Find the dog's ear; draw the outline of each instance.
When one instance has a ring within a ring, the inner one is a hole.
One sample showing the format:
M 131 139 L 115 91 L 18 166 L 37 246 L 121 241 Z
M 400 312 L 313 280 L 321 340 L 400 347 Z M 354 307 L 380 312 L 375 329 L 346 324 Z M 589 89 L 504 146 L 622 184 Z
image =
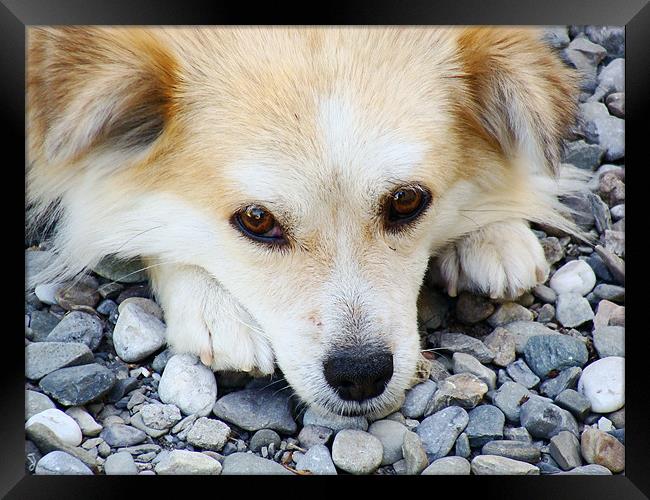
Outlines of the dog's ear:
M 30 150 L 52 163 L 75 160 L 92 149 L 132 153 L 144 150 L 161 134 L 170 115 L 176 74 L 176 66 L 173 58 L 152 31 L 130 28 L 67 28 L 29 28 L 28 33 L 28 59 L 27 88 L 30 135 Z
M 462 29 L 458 38 L 461 63 L 469 89 L 470 109 L 465 111 L 470 113 L 473 122 L 487 133 L 493 143 L 507 156 L 522 155 L 532 166 L 534 170 L 556 174 L 562 154 L 563 140 L 575 121 L 578 87 L 576 74 L 562 62 L 552 49 L 544 44 L 538 31 L 531 29 L 499 28 L 482 27 Z

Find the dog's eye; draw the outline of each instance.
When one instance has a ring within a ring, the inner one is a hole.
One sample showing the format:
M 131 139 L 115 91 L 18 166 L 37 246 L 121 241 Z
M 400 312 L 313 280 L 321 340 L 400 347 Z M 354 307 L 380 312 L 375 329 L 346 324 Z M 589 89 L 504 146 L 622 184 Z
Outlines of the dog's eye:
M 247 236 L 255 240 L 270 243 L 282 243 L 284 240 L 284 234 L 282 229 L 273 216 L 268 210 L 261 206 L 257 205 L 250 205 L 234 215 L 235 220 L 239 229 Z
M 388 199 L 388 206 L 386 212 L 387 223 L 389 227 L 393 227 L 407 223 L 415 219 L 426 207 L 430 201 L 430 197 L 429 193 L 419 186 L 411 186 L 407 187 L 402 187 L 392 192 Z

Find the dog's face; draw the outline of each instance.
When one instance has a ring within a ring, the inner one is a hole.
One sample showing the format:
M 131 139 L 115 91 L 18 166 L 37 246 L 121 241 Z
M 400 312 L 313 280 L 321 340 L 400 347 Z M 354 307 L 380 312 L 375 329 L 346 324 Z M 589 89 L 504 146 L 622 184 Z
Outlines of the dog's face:
M 278 365 L 298 394 L 312 405 L 341 414 L 380 412 L 397 404 L 413 377 L 420 354 L 416 307 L 418 293 L 431 253 L 453 238 L 471 230 L 476 221 L 462 212 L 472 198 L 486 201 L 497 192 L 495 180 L 522 175 L 505 159 L 523 150 L 543 167 L 553 161 L 537 139 L 544 130 L 528 131 L 526 113 L 502 116 L 500 110 L 483 111 L 477 93 L 484 93 L 488 102 L 498 91 L 476 86 L 489 70 L 477 61 L 471 43 L 453 30 L 348 30 L 172 31 L 159 34 L 155 54 L 149 47 L 150 66 L 171 77 L 155 80 L 141 111 L 130 120 L 137 133 L 114 149 L 134 157 L 132 168 L 115 171 L 111 181 L 119 192 L 165 193 L 168 217 L 192 223 L 169 230 L 168 242 L 159 233 L 157 247 L 174 246 L 174 255 L 207 270 L 247 310 L 273 346 Z M 515 100 L 522 89 L 513 91 L 503 76 L 501 92 Z M 74 147 L 63 139 L 53 153 Z M 148 210 L 158 212 L 163 208 L 152 203 Z

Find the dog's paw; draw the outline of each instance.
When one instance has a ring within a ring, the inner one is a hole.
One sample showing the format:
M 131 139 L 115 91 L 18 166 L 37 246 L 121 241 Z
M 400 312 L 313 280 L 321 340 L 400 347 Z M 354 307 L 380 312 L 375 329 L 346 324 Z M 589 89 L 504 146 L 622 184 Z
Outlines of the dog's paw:
M 544 282 L 548 276 L 549 268 L 543 249 L 537 238 L 524 221 L 510 221 L 493 223 L 465 236 L 447 247 L 436 257 L 441 275 L 447 287 L 447 291 L 450 296 L 456 296 L 458 292 L 465 290 L 484 294 L 494 299 L 499 298 L 513 299 L 540 283 Z
M 272 374 L 275 369 L 275 357 L 270 344 L 252 318 L 237 302 L 234 298 L 203 270 L 199 268 L 186 266 L 165 267 L 167 269 L 157 269 L 152 278 L 155 290 L 164 310 L 167 327 L 167 340 L 173 351 L 179 353 L 191 353 L 197 355 L 205 365 L 215 371 L 228 370 L 248 372 L 255 376 Z

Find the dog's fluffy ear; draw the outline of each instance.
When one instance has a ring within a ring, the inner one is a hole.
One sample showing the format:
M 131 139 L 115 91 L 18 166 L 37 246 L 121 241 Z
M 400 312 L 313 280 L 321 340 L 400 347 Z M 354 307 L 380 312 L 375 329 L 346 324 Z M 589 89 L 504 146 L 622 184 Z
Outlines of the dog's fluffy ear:
M 533 167 L 535 171 L 557 174 L 563 146 L 563 139 L 569 131 L 575 120 L 578 87 L 576 74 L 561 62 L 560 58 L 541 41 L 540 32 L 532 29 L 498 28 L 466 28 L 460 32 L 458 40 L 461 62 L 469 90 L 471 120 L 486 132 L 495 146 L 508 156 L 523 156 Z
M 144 150 L 160 135 L 170 115 L 175 81 L 175 62 L 153 32 L 135 28 L 29 28 L 28 33 L 28 60 L 27 87 L 31 153 L 42 158 L 47 164 L 74 161 L 89 151 L 114 150 L 130 153 Z

